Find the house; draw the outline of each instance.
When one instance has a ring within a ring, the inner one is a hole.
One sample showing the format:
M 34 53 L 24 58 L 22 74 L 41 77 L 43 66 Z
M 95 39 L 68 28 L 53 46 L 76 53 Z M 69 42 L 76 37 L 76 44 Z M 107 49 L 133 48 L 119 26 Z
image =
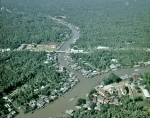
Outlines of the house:
M 116 64 L 117 67 L 120 67 L 122 65 L 120 64 Z
M 122 95 L 126 95 L 127 92 L 125 88 L 125 85 L 124 84 L 122 85 L 120 90 L 121 90 Z
M 88 107 L 88 110 L 94 109 L 96 105 L 96 103 L 91 102 Z
M 81 106 L 75 106 L 76 109 L 81 109 Z
M 64 88 L 69 89 L 70 87 L 69 83 L 64 83 Z
M 16 111 L 12 111 L 11 114 L 14 115 L 16 114 Z
M 104 101 L 104 97 L 103 97 L 100 95 L 97 96 L 97 101 L 101 103 L 105 102 Z
M 57 99 L 57 96 L 50 96 L 50 99 L 54 100 Z
M 8 99 L 8 96 L 6 96 L 4 97 L 2 98 L 6 100 Z
M 141 76 L 138 74 L 137 73 L 133 73 L 131 77 L 135 80 L 142 80 Z
M 100 68 L 96 68 L 96 71 L 99 72 L 100 72 Z
M 97 97 L 93 97 L 93 101 L 91 102 L 96 103 L 97 101 Z
M 42 86 L 41 85 L 41 89 L 44 89 L 46 87 Z
M 81 114 L 79 115 L 83 115 L 88 111 L 83 111 L 79 113 Z
M 73 115 L 74 110 L 66 110 L 66 114 Z
M 9 113 L 11 111 L 13 110 L 10 108 L 8 108 Z
M 10 105 L 8 104 L 3 105 L 7 108 L 10 108 Z
M 140 67 L 140 65 L 135 65 L 132 67 L 137 68 L 135 67 Z
M 132 90 L 130 86 L 128 86 L 129 92 L 130 97 L 133 98 L 133 95 Z
M 36 101 L 35 100 L 31 100 L 29 103 L 29 106 L 33 108 L 36 106 Z
M 109 49 L 109 47 L 102 46 L 98 46 L 97 49 L 97 50 L 104 49 Z
M 48 98 L 48 96 L 44 95 L 38 95 L 40 100 L 41 98 L 42 100 L 46 98 Z
M 8 49 L 1 49 L 2 52 L 9 51 L 10 51 L 10 48 L 6 48 Z
M 104 99 L 104 104 L 108 104 L 110 101 L 106 99 Z
M 109 89 L 114 87 L 114 86 L 110 84 L 111 85 L 107 85 L 102 88 L 105 90 L 109 90 Z
M 117 66 L 113 64 L 111 64 L 110 67 L 112 69 L 117 69 Z
M 50 99 L 48 98 L 44 98 L 44 101 L 47 103 L 51 102 L 50 101 Z
M 50 45 L 51 48 L 56 48 L 58 46 L 54 44 L 55 45 Z
M 127 74 L 124 74 L 126 75 L 119 77 L 123 80 L 128 79 L 129 78 Z
M 93 96 L 96 97 L 98 96 L 98 93 L 93 93 Z
M 45 103 L 43 100 L 38 100 L 37 103 L 37 107 L 39 108 L 44 107 Z
M 133 73 L 131 77 L 133 78 L 133 83 L 135 83 L 140 84 L 140 83 L 142 79 L 140 75 L 136 73 Z
M 118 105 L 118 101 L 120 101 L 118 99 L 114 98 L 113 103 L 114 105 Z
M 8 114 L 7 117 L 8 118 L 13 118 L 12 114 Z
M 150 61 L 146 62 L 144 62 L 145 66 L 146 66 L 150 65 Z
M 65 93 L 66 91 L 66 89 L 64 88 L 60 88 L 60 92 Z
M 100 110 L 100 106 L 101 106 L 100 102 L 97 102 L 96 105 L 97 106 L 93 109 L 97 110 Z
M 103 96 L 105 96 L 106 92 L 103 88 L 100 88 L 99 93 L 100 94 Z
M 86 101 L 86 104 L 83 105 L 84 108 L 88 108 L 91 103 L 91 101 Z
M 116 87 L 116 89 L 118 92 L 118 97 L 120 97 L 121 99 L 122 96 L 120 88 L 120 86 L 118 87 Z
M 106 97 L 107 100 L 110 100 L 108 101 L 112 103 L 114 99 L 115 96 L 110 96 L 112 97 Z
M 70 52 L 73 53 L 83 53 L 85 51 L 83 50 L 77 50 L 71 49 Z
M 143 89 L 142 92 L 143 90 L 144 95 L 146 98 L 150 98 L 150 95 L 147 89 Z
M 114 92 L 114 88 L 112 87 L 108 89 L 108 92 L 111 94 L 115 93 Z
M 117 59 L 111 59 L 111 62 L 116 62 L 117 63 L 118 62 Z
M 63 66 L 59 66 L 59 72 L 63 72 L 64 71 L 64 67 Z
M 144 88 L 144 86 L 139 86 L 143 92 L 143 93 L 146 98 L 150 98 L 150 95 L 147 89 Z

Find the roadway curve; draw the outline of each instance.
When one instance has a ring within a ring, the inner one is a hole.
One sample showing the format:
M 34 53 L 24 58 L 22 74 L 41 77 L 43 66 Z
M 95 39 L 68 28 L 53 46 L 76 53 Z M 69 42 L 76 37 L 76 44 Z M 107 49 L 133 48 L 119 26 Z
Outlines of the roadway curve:
M 74 105 L 78 98 L 85 98 L 86 94 L 95 86 L 98 85 L 98 84 L 105 75 L 106 77 L 109 73 L 103 75 L 97 76 L 96 76 L 93 78 L 88 79 L 84 77 L 79 73 L 73 70 L 68 66 L 64 60 L 64 55 L 62 52 L 58 57 L 58 62 L 62 65 L 64 66 L 72 72 L 77 76 L 80 78 L 80 83 L 77 84 L 74 88 L 70 90 L 66 93 L 65 92 L 64 96 L 58 97 L 60 98 L 49 105 L 47 104 L 45 108 L 38 110 L 36 110 L 32 115 L 31 113 L 25 114 L 21 113 L 15 118 L 52 118 L 61 117 L 63 116 L 65 111 L 71 109 L 75 109 Z M 72 31 L 73 34 L 71 39 L 66 42 L 59 50 L 65 51 L 67 48 L 72 42 L 74 38 L 78 38 L 79 35 L 77 30 L 71 26 L 68 26 Z M 114 72 L 118 75 L 130 74 L 134 72 L 135 72 L 133 68 L 128 69 L 122 69 L 118 71 Z M 150 67 L 142 67 L 144 68 L 140 68 L 140 70 L 138 73 L 148 72 L 150 69 Z M 78 97 L 75 97 L 76 96 Z

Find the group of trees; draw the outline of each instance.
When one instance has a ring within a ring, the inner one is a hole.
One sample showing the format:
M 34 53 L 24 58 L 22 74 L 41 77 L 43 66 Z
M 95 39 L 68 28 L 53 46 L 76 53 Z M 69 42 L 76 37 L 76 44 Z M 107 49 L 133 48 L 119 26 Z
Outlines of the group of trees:
M 121 80 L 118 76 L 113 73 L 110 73 L 108 77 L 104 77 L 103 80 L 104 84 L 106 85 L 117 82 L 118 84 Z
M 110 68 L 108 67 L 114 62 L 111 62 L 111 59 L 117 59 L 119 64 L 121 64 L 122 67 L 134 67 L 132 66 L 139 63 L 137 62 L 144 62 L 149 60 L 150 53 L 143 50 L 98 50 L 100 51 L 95 51 L 91 53 L 89 52 L 90 53 L 78 54 L 80 53 L 76 54 L 70 54 L 72 58 L 78 62 L 87 61 L 85 62 L 89 63 L 97 68 L 99 68 L 103 70 Z M 84 66 L 83 64 L 80 66 Z
M 150 93 L 150 72 L 146 72 L 148 73 L 144 73 L 142 76 L 142 80 L 143 78 L 142 83 L 144 85 L 146 85 L 145 89 L 146 88 Z
M 79 117 L 86 118 L 148 118 L 150 114 L 150 112 L 148 112 L 148 108 L 144 106 L 141 104 L 136 103 L 131 100 L 126 96 L 125 95 L 122 99 L 121 97 L 122 105 L 118 106 L 106 104 L 102 104 L 100 108 L 102 109 L 100 111 L 96 110 L 86 110 L 86 112 L 84 113 L 82 112 L 86 109 L 83 108 L 79 110 L 76 111 L 73 116 L 68 117 L 71 118 L 75 118 Z

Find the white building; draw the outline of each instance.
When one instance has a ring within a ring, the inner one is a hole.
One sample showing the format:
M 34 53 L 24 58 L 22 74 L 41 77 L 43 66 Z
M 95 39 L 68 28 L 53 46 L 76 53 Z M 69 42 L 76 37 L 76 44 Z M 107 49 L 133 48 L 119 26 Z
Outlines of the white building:
M 109 47 L 102 46 L 98 46 L 97 48 L 98 50 L 103 49 L 109 49 Z

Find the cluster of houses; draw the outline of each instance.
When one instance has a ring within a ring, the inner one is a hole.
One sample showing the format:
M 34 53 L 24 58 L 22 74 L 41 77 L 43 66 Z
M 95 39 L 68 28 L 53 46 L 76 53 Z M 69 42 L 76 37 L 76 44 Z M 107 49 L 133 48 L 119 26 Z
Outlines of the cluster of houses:
M 49 54 L 47 54 L 47 60 L 43 62 L 46 64 L 48 64 L 48 63 L 53 61 L 54 62 L 56 63 L 57 61 L 57 54 L 55 52 L 53 55 Z
M 102 109 L 100 108 L 102 104 L 109 104 L 120 105 L 122 104 L 119 98 L 120 97 L 123 95 L 126 95 L 127 93 L 126 88 L 125 90 L 125 86 L 124 84 L 117 86 L 110 85 L 104 86 L 103 82 L 102 84 L 98 85 L 99 86 L 94 87 L 97 92 L 94 92 L 93 95 L 92 101 L 86 101 L 86 104 L 83 105 L 83 107 L 88 109 L 89 110 L 93 109 L 98 110 Z
M 93 88 L 97 91 L 93 93 L 92 92 L 92 97 L 93 96 L 91 100 L 86 100 L 86 103 L 82 105 L 82 106 L 88 110 L 94 109 L 95 110 L 101 110 L 101 105 L 104 104 L 110 104 L 115 105 L 117 106 L 122 105 L 121 99 L 120 98 L 125 95 L 127 95 L 132 99 L 136 96 L 134 95 L 133 94 L 133 90 L 135 90 L 135 86 L 137 86 L 138 85 L 141 90 L 142 90 L 143 94 L 147 99 L 148 97 L 149 99 L 150 95 L 147 89 L 146 90 L 142 84 L 141 86 L 141 81 L 142 79 L 140 75 L 136 73 L 133 73 L 133 74 L 129 76 L 126 74 L 123 76 L 121 76 L 121 77 L 123 81 L 119 83 L 113 83 L 105 86 L 103 82 L 97 86 Z M 134 79 L 133 80 L 133 82 L 129 82 L 128 80 L 125 80 L 130 78 Z M 80 113 L 81 115 L 87 112 L 86 111 L 85 109 L 82 113 Z M 68 113 L 70 115 L 74 114 L 73 113 L 73 110 L 70 114 Z M 89 96 L 87 93 L 87 97 Z
M 84 61 L 82 61 L 83 65 L 84 63 L 85 65 L 90 67 L 92 69 L 90 70 L 85 70 L 83 66 L 82 68 L 78 63 L 75 63 L 73 59 L 66 53 L 67 54 L 63 57 L 65 57 L 65 61 L 66 61 L 68 66 L 69 64 L 72 69 L 77 71 L 83 75 L 83 76 L 88 78 L 93 77 L 97 75 L 99 75 L 104 73 L 107 71 L 99 71 L 101 70 L 97 68 L 97 69 L 93 67 L 89 64 Z
M 13 105 L 12 104 L 12 100 L 7 97 L 9 96 L 4 96 L 3 99 L 4 99 L 6 103 L 5 102 L 4 107 L 6 107 L 8 109 L 9 113 L 7 116 L 7 118 L 13 118 L 16 114 L 17 113 L 14 109 Z
M 52 90 L 51 95 L 49 97 L 44 95 L 39 95 L 39 98 L 36 102 L 35 100 L 29 101 L 32 103 L 29 103 L 29 106 L 33 107 L 37 106 L 37 108 L 41 108 L 44 107 L 45 103 L 48 103 L 55 100 L 56 99 L 60 96 L 62 95 L 70 89 L 74 87 L 78 82 L 79 81 L 78 78 L 74 75 L 75 74 L 69 71 L 70 70 L 65 70 L 68 76 L 68 78 L 62 78 L 60 83 L 58 84 L 61 85 L 61 88 L 57 90 L 56 89 Z M 59 66 L 59 70 L 57 71 L 62 72 L 64 71 L 63 66 Z M 46 87 L 46 86 L 42 86 L 41 89 L 47 88 Z
M 146 61 L 148 62 L 138 62 L 138 65 L 134 65 L 134 67 L 136 66 L 140 67 L 143 63 L 144 65 L 145 66 L 149 66 L 150 65 L 150 61 Z
M 20 107 L 19 108 L 19 109 L 22 108 L 26 111 L 26 110 L 31 111 L 29 110 L 39 109 L 44 107 L 46 103 L 49 103 L 55 100 L 60 96 L 61 96 L 70 89 L 71 89 L 79 82 L 79 78 L 74 75 L 75 74 L 66 69 L 64 69 L 64 67 L 58 64 L 57 59 L 57 54 L 55 53 L 51 55 L 49 54 L 47 54 L 47 59 L 44 63 L 54 62 L 55 68 L 56 66 L 56 71 L 61 72 L 65 72 L 66 74 L 66 76 L 61 79 L 59 84 L 60 86 L 60 88 L 56 90 L 57 89 L 54 89 L 50 91 L 50 95 L 48 96 L 43 94 L 46 89 L 47 91 L 47 87 L 49 87 L 49 85 L 43 85 L 39 88 L 35 88 L 34 87 L 33 92 L 38 95 L 38 98 L 32 99 L 25 105 Z M 12 116 L 7 118 L 11 118 L 16 112 L 14 112 L 9 104 L 11 103 L 11 101 L 8 97 L 2 97 L 6 100 L 10 102 L 10 103 L 6 104 L 5 107 L 7 107 L 10 112 L 9 117 L 10 115 Z M 17 94 L 16 90 L 11 94 L 9 95 L 12 96 L 15 94 Z M 25 86 L 24 84 L 24 87 L 20 88 L 20 89 L 28 87 L 27 85 Z M 29 105 L 29 109 L 28 107 Z
M 10 48 L 5 48 L 7 49 L 1 49 L 0 48 L 1 52 L 5 52 L 10 51 Z
M 80 62 L 86 66 L 88 66 L 92 69 L 91 70 L 87 70 L 83 67 L 82 67 L 72 59 L 69 55 L 69 54 L 66 53 L 64 57 L 67 64 L 67 65 L 71 65 L 69 66 L 74 70 L 78 71 L 80 73 L 85 77 L 90 78 L 95 76 L 98 75 L 106 73 L 107 73 L 111 70 L 106 69 L 108 70 L 101 70 L 98 68 L 93 67 L 93 66 L 88 63 L 84 61 Z M 112 69 L 116 69 L 122 65 L 119 64 L 115 64 L 118 66 L 114 66 L 116 67 Z M 79 59 L 81 59 L 80 57 Z
M 44 107 L 46 103 L 49 103 L 55 100 L 60 96 L 61 96 L 70 89 L 71 89 L 76 85 L 79 80 L 78 79 L 74 74 L 75 73 L 73 73 L 68 70 L 66 70 L 69 77 L 68 79 L 64 78 L 62 78 L 60 83 L 59 83 L 61 86 L 61 88 L 57 90 L 56 89 L 52 90 L 50 96 L 42 95 L 43 94 L 39 95 L 39 98 L 35 100 L 32 100 L 28 103 L 29 105 L 32 109 L 36 108 L 39 109 Z M 41 89 L 47 88 L 46 87 L 46 86 L 42 86 Z
M 111 63 L 110 68 L 113 72 L 114 71 L 119 70 L 117 69 L 121 67 L 121 64 L 118 63 L 117 59 L 111 59 L 112 65 Z

